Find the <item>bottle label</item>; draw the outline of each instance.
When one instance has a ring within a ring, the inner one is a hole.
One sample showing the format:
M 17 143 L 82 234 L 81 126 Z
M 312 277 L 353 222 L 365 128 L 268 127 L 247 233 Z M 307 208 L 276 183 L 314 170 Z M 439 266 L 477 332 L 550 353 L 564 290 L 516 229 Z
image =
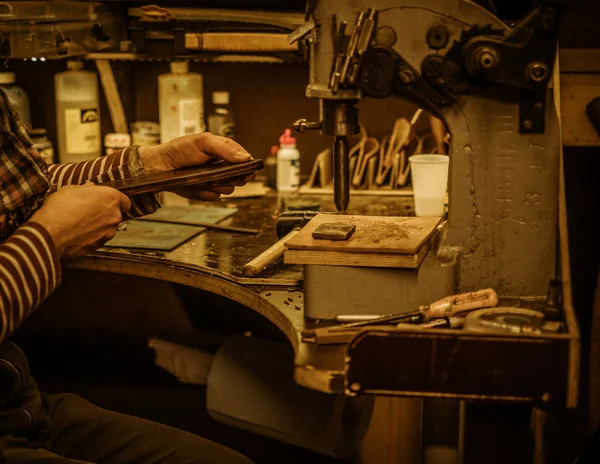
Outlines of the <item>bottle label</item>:
M 217 136 L 218 135 L 230 138 L 235 138 L 235 126 L 232 122 L 228 124 L 224 124 L 219 127 Z
M 98 108 L 87 108 L 83 109 L 75 108 L 65 109 L 65 133 L 67 152 L 73 154 L 86 154 L 96 152 L 100 152 L 101 144 L 100 145 L 101 133 L 99 113 Z
M 189 135 L 199 133 L 203 131 L 203 123 L 202 125 L 203 116 L 202 99 L 186 99 L 179 101 L 179 136 Z

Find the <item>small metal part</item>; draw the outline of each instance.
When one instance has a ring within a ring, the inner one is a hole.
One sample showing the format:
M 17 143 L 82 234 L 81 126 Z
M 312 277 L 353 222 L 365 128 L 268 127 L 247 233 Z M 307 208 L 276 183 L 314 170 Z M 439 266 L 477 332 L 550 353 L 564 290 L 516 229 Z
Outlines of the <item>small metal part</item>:
M 430 321 L 420 324 L 420 328 L 449 328 L 453 329 L 458 328 L 462 328 L 464 324 L 464 318 L 460 317 L 447 317 L 449 318 L 434 319 Z
M 360 383 L 359 382 L 355 382 L 350 385 L 350 390 L 354 392 L 356 392 L 360 391 L 362 387 Z
M 358 111 L 356 107 L 357 100 L 342 100 L 320 99 L 320 110 L 321 130 L 324 135 L 335 136 L 348 136 L 358 134 L 360 130 L 358 119 Z
M 333 155 L 334 181 L 334 202 L 336 207 L 339 212 L 346 212 L 348 207 L 350 198 L 349 183 L 350 185 L 349 160 L 349 148 L 348 141 L 346 136 L 336 136 L 333 143 L 333 147 L 332 151 Z
M 344 330 L 349 328 L 370 326 L 373 325 L 395 325 L 400 322 L 405 322 L 409 321 L 412 323 L 419 323 L 423 321 L 423 311 L 413 311 L 404 313 L 388 315 L 373 319 L 366 320 L 347 323 L 332 327 L 330 330 Z
M 492 48 L 488 46 L 482 46 L 475 50 L 473 55 L 475 68 L 481 72 L 486 73 L 498 67 L 499 61 L 499 57 L 497 52 Z
M 449 38 L 449 34 L 447 30 L 442 26 L 434 26 L 428 31 L 426 39 L 427 39 L 427 44 L 433 49 L 438 50 L 444 48 L 448 44 Z
M 348 315 L 337 315 L 335 318 L 336 321 L 340 323 L 346 323 L 357 322 L 368 321 L 380 318 L 384 315 L 374 315 L 358 314 L 354 315 L 350 314 Z
M 347 221 L 341 221 L 337 222 L 325 223 L 319 225 L 312 233 L 312 238 L 320 240 L 327 240 L 344 241 L 349 239 L 356 230 L 356 225 Z
M 423 75 L 429 78 L 434 79 L 442 77 L 443 73 L 443 58 L 438 55 L 428 55 L 423 61 L 421 67 Z
M 499 308 L 485 309 L 474 311 L 466 316 L 463 330 L 475 332 L 506 333 L 555 333 L 560 331 L 561 324 L 556 322 L 546 322 L 542 312 L 522 308 L 504 307 L 497 307 Z
M 534 89 L 525 89 L 520 92 L 519 103 L 519 127 L 520 133 L 526 133 L 530 134 L 539 133 L 544 133 L 545 129 L 545 103 L 546 95 L 544 86 L 540 85 Z
M 296 131 L 300 133 L 304 133 L 307 130 L 314 130 L 321 129 L 321 123 L 319 122 L 312 122 L 305 119 L 299 119 L 293 123 L 293 126 Z
M 415 80 L 415 76 L 411 69 L 410 69 L 405 68 L 400 70 L 399 75 L 399 79 L 404 85 L 408 85 L 412 84 Z
M 397 35 L 395 31 L 392 27 L 388 26 L 383 26 L 378 28 L 375 34 L 374 40 L 378 45 L 391 48 L 395 44 L 397 40 Z
M 541 62 L 533 62 L 528 65 L 527 70 L 527 76 L 529 80 L 535 83 L 539 83 L 544 81 L 548 75 L 549 71 L 547 65 Z
M 340 32 L 333 39 L 336 58 L 330 79 L 329 86 L 334 94 L 338 92 L 340 86 L 352 86 L 356 85 L 359 74 L 362 56 L 372 43 L 377 23 L 378 11 L 370 7 L 369 9 L 360 13 L 355 26 L 346 44 L 346 39 L 344 35 L 345 29 L 344 22 L 340 26 Z
M 310 32 L 315 29 L 316 25 L 313 18 L 309 18 L 308 21 L 289 34 L 287 38 L 289 44 L 292 44 L 306 36 Z

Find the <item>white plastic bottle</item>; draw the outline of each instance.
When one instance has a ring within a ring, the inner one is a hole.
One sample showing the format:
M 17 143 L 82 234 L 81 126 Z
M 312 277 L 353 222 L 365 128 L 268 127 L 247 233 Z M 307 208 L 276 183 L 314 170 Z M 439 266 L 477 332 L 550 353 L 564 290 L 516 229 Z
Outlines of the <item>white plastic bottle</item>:
M 204 120 L 203 80 L 201 74 L 189 72 L 189 66 L 187 61 L 170 62 L 171 73 L 163 74 L 158 77 L 159 107 L 159 118 L 162 143 L 167 142 L 177 137 L 204 132 L 206 128 Z
M 61 163 L 84 161 L 101 156 L 102 152 L 99 95 L 98 90 L 98 81 L 96 72 L 83 70 L 83 63 L 79 61 L 67 61 L 68 70 L 55 75 L 55 87 L 58 151 L 58 158 Z
M 296 146 L 296 139 L 292 137 L 290 129 L 285 129 L 284 133 L 280 138 L 280 147 L 277 153 L 277 190 L 283 192 L 290 192 L 298 190 L 300 182 L 300 154 Z
M 230 97 L 229 92 L 223 91 L 216 91 L 212 93 L 214 107 L 208 116 L 208 131 L 213 134 L 230 138 L 235 138 L 235 124 L 233 115 L 233 111 L 230 105 Z
M 0 72 L 0 88 L 6 92 L 8 99 L 18 115 L 21 121 L 30 129 L 32 128 L 30 114 L 30 101 L 25 91 L 14 82 L 16 82 L 15 73 L 7 71 L 5 72 Z

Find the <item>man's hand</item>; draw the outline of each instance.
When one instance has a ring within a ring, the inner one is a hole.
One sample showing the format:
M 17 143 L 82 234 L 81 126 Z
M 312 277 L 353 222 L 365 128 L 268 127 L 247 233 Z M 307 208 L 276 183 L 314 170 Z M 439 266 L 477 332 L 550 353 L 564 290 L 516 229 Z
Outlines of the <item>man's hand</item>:
M 122 221 L 122 214 L 130 209 L 131 205 L 129 198 L 114 189 L 89 183 L 82 186 L 65 186 L 55 193 L 49 196 L 43 207 L 32 216 L 31 220 L 40 224 L 48 231 L 60 256 L 65 257 L 81 256 L 98 248 L 115 236 L 117 225 Z
M 253 158 L 243 147 L 231 139 L 206 133 L 181 137 L 164 144 L 152 146 L 140 147 L 139 154 L 147 174 L 206 164 L 208 162 L 215 159 L 222 159 L 231 163 L 238 163 L 248 161 Z M 202 189 L 191 187 L 174 191 L 179 195 L 193 200 L 212 201 L 217 200 L 221 194 L 231 194 L 236 186 L 241 186 L 254 179 L 254 174 L 243 177 L 226 181 L 217 186 Z

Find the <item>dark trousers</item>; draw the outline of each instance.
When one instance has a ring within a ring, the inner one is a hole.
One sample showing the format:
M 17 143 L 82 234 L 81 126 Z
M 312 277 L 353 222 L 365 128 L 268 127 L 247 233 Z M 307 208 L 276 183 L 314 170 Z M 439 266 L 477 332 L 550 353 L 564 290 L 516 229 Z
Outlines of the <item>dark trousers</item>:
M 247 458 L 223 446 L 183 431 L 142 419 L 101 409 L 75 395 L 68 394 L 52 395 L 40 393 L 33 378 L 27 376 L 28 367 L 22 352 L 12 345 L 9 355 L 4 349 L 5 356 L 13 365 L 17 365 L 27 379 L 23 387 L 9 395 L 7 377 L 0 374 L 0 392 L 0 399 L 6 400 L 4 404 L 0 404 L 0 464 L 46 464 L 91 463 L 114 464 L 253 464 Z M 3 348 L 0 344 L 0 361 L 2 361 Z

